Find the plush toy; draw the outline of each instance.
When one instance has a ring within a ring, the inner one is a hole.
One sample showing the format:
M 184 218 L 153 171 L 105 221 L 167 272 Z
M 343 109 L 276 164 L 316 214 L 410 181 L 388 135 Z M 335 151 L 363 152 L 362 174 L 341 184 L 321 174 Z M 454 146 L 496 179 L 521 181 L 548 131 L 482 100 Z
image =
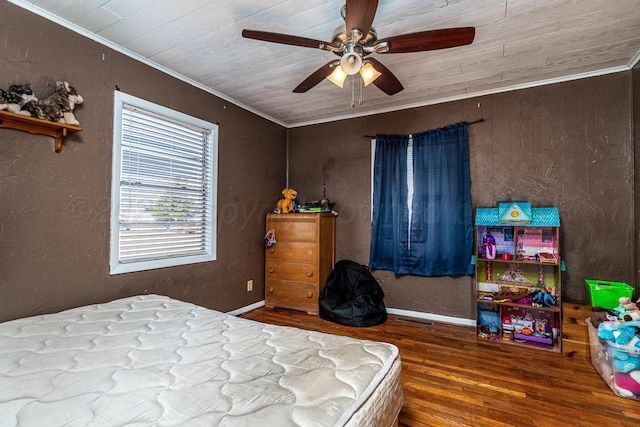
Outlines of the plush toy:
M 552 295 L 545 289 L 547 288 L 542 288 L 534 293 L 532 296 L 534 302 L 539 305 L 536 306 L 540 307 L 545 306 L 550 307 L 556 305 L 556 301 Z
M 8 98 L 8 94 L 5 90 L 0 88 L 0 111 L 5 110 L 7 109 L 9 102 Z
M 616 309 L 622 319 L 626 321 L 640 320 L 640 308 L 630 298 L 626 297 L 620 297 L 619 300 L 620 305 Z
M 624 322 L 619 322 L 603 322 L 599 325 L 598 332 L 598 337 L 620 346 L 624 346 L 632 350 L 640 349 L 640 330 L 638 329 L 640 326 L 640 322 L 636 321 Z
M 1 95 L 4 100 L 0 100 L 0 109 L 5 109 L 10 112 L 29 116 L 30 114 L 22 108 L 28 103 L 32 101 L 37 101 L 37 98 L 31 89 L 29 84 L 25 84 L 23 85 L 11 85 L 7 91 L 3 90 Z
M 616 308 L 620 311 L 636 311 L 638 310 L 638 306 L 628 297 L 620 297 L 619 300 L 619 306 Z
M 280 213 L 289 213 L 295 211 L 294 205 L 294 201 L 297 197 L 297 193 L 294 189 L 284 188 L 282 193 L 285 198 L 278 200 L 276 208 Z
M 629 372 L 635 370 L 640 370 L 640 355 L 637 356 L 620 350 L 613 350 L 613 364 L 615 371 L 620 372 Z
M 619 372 L 614 374 L 614 381 L 616 388 L 622 396 L 631 397 L 640 396 L 640 371 L 633 371 L 628 373 Z
M 40 119 L 58 122 L 73 125 L 79 125 L 80 123 L 75 117 L 73 113 L 75 106 L 83 102 L 83 97 L 79 95 L 76 89 L 67 82 L 58 81 L 56 84 L 56 91 L 49 96 L 38 101 L 32 101 L 26 104 L 24 108 L 33 116 Z

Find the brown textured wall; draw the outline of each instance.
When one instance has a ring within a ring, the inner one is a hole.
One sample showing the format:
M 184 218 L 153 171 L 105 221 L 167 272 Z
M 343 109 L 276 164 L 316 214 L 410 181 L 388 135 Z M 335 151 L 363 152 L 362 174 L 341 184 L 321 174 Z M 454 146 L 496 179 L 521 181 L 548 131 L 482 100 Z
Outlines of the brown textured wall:
M 640 143 L 640 62 L 632 69 L 632 89 L 633 99 L 632 97 L 633 109 L 634 149 L 635 167 L 634 171 L 640 171 L 640 153 L 638 149 L 638 143 Z M 634 257 L 635 265 L 635 276 L 636 290 L 635 297 L 640 299 L 640 232 L 640 215 L 634 215 L 634 223 L 635 227 L 634 231 L 635 249 Z M 634 190 L 634 213 L 640 213 L 640 199 Z M 634 173 L 634 189 L 640 188 L 640 173 Z
M 263 251 L 264 217 L 285 182 L 285 129 L 6 2 L 0 4 L 0 88 L 30 81 L 39 96 L 49 94 L 56 79 L 69 80 L 87 99 L 76 111 L 84 132 L 67 137 L 61 153 L 54 153 L 51 138 L 0 128 L 0 306 L 0 321 L 146 292 L 161 293 L 225 311 L 263 300 Z M 320 199 L 325 178 L 328 197 L 337 203 L 337 258 L 368 262 L 370 231 L 370 141 L 362 135 L 416 132 L 482 116 L 487 121 L 470 127 L 473 206 L 493 206 L 500 201 L 530 201 L 536 206 L 559 206 L 562 224 L 562 254 L 567 263 L 564 297 L 585 302 L 584 277 L 631 282 L 640 275 L 634 241 L 638 220 L 634 216 L 634 122 L 637 141 L 640 127 L 640 70 L 634 71 L 409 110 L 289 130 L 291 166 L 290 185 L 300 191 L 301 200 Z M 108 276 L 113 90 L 117 84 L 122 91 L 220 124 L 218 200 L 218 261 L 208 263 L 114 276 Z M 376 272 L 385 289 L 389 307 L 469 318 L 474 316 L 471 278 L 445 278 L 396 277 L 386 272 Z M 254 292 L 246 293 L 246 279 L 254 279 Z
M 264 218 L 285 182 L 286 129 L 103 46 L 7 2 L 0 2 L 0 87 L 5 88 L 14 83 L 31 83 L 38 96 L 43 97 L 51 93 L 56 80 L 67 80 L 81 92 L 86 102 L 75 110 L 84 132 L 67 137 L 60 153 L 53 153 L 53 138 L 0 128 L 0 317 L 0 321 L 143 293 L 160 293 L 225 311 L 251 304 L 264 299 L 264 259 L 263 252 Z M 219 124 L 218 221 L 218 261 L 152 271 L 109 276 L 109 230 L 113 111 L 113 91 L 116 85 L 124 92 Z M 247 279 L 254 279 L 254 292 L 246 293 Z
M 558 206 L 561 217 L 561 253 L 569 270 L 564 275 L 564 298 L 576 301 L 587 301 L 584 278 L 593 278 L 634 283 L 634 157 L 631 108 L 631 72 L 615 74 L 373 116 L 291 129 L 289 133 L 291 158 L 290 185 L 298 190 L 301 200 L 320 199 L 323 183 L 326 179 L 327 197 L 337 203 L 337 258 L 368 263 L 370 234 L 371 144 L 366 135 L 418 132 L 461 121 L 473 121 L 481 117 L 486 121 L 469 127 L 473 203 L 474 207 L 491 207 L 506 201 L 530 201 L 533 206 Z M 472 279 L 468 277 L 442 278 L 396 277 L 390 272 L 378 271 L 377 276 L 385 289 L 387 307 L 469 318 L 475 317 Z M 345 91 L 342 96 L 349 102 L 348 95 Z

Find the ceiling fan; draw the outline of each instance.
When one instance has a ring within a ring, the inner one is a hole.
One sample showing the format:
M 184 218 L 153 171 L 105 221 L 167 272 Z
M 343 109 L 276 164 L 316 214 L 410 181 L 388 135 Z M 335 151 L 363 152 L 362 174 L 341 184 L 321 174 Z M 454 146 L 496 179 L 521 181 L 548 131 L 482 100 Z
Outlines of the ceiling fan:
M 366 87 L 372 82 L 387 95 L 393 95 L 405 89 L 392 72 L 376 59 L 368 56 L 374 53 L 383 54 L 417 52 L 449 48 L 471 44 L 475 36 L 475 27 L 463 27 L 424 31 L 404 34 L 379 40 L 376 32 L 372 25 L 379 0 L 347 0 L 341 11 L 345 24 L 336 29 L 330 42 L 291 35 L 245 29 L 242 33 L 242 37 L 258 40 L 289 45 L 325 50 L 335 53 L 341 59 L 331 61 L 314 72 L 292 91 L 298 93 L 306 92 L 327 78 L 342 88 L 347 75 L 360 74 Z

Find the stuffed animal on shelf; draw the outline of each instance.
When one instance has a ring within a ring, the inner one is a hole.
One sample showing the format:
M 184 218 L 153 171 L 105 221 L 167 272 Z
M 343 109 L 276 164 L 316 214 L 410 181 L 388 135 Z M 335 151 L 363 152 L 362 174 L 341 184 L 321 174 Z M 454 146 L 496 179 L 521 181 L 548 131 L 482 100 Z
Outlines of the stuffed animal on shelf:
M 9 102 L 8 98 L 8 94 L 6 90 L 0 88 L 0 111 L 6 110 L 8 107 Z
M 56 84 L 56 89 L 54 93 L 41 100 L 28 102 L 24 107 L 31 115 L 40 119 L 58 122 L 76 126 L 80 124 L 73 113 L 75 107 L 84 101 L 82 96 L 78 93 L 76 89 L 67 82 L 58 81 Z
M 550 307 L 556 305 L 556 301 L 554 297 L 548 292 L 546 288 L 541 288 L 532 295 L 534 303 L 539 307 L 545 306 Z
M 9 112 L 29 116 L 30 114 L 23 108 L 26 104 L 33 101 L 37 101 L 37 98 L 30 87 L 30 84 L 15 85 L 15 84 L 10 86 L 7 91 L 2 90 L 0 93 L 0 110 L 6 110 Z
M 285 188 L 282 192 L 284 198 L 277 201 L 276 210 L 282 213 L 287 213 L 294 212 L 295 210 L 294 202 L 297 196 L 297 192 L 293 189 Z

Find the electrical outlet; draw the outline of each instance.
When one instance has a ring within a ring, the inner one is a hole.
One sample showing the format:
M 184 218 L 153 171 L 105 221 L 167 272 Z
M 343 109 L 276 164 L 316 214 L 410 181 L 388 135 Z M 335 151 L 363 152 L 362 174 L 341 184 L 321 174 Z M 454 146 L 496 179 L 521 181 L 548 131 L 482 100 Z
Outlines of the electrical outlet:
M 249 292 L 253 290 L 253 280 L 248 280 L 247 283 L 247 292 Z

